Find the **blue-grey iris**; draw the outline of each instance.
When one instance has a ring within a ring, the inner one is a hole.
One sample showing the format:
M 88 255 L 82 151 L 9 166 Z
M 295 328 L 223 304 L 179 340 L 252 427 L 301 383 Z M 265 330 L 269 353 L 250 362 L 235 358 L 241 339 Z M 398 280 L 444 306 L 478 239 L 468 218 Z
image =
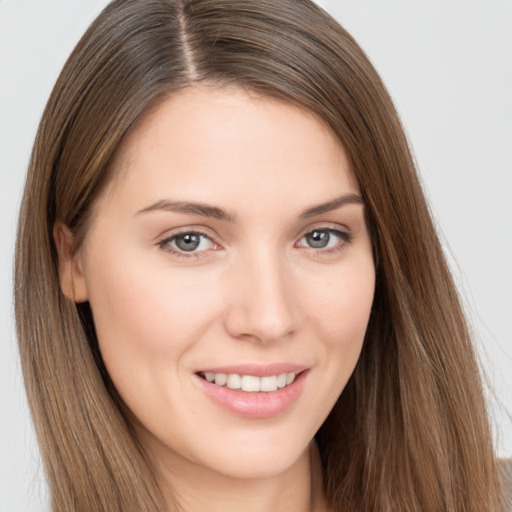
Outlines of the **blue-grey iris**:
M 316 230 L 306 235 L 306 241 L 310 247 L 319 249 L 327 246 L 329 242 L 330 238 L 330 233 L 325 230 Z
M 201 240 L 201 235 L 194 233 L 189 233 L 180 235 L 175 238 L 176 245 L 180 250 L 185 251 L 192 251 L 196 249 L 199 245 Z

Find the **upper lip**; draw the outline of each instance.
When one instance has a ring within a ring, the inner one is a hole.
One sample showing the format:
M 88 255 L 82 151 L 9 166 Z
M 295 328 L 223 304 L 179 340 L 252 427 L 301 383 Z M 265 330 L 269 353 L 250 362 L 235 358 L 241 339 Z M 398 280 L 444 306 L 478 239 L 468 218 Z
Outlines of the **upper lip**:
M 259 377 L 272 376 L 287 373 L 299 373 L 309 368 L 309 365 L 290 363 L 273 363 L 267 364 L 248 363 L 243 364 L 220 366 L 215 366 L 203 368 L 195 373 L 217 373 L 228 374 L 249 375 Z

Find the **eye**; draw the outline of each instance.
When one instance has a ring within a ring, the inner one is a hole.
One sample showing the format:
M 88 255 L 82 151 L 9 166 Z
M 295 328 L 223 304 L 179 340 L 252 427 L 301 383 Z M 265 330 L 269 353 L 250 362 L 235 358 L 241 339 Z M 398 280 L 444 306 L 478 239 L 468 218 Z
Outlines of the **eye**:
M 165 239 L 159 244 L 163 249 L 181 256 L 187 256 L 187 252 L 191 256 L 196 253 L 206 251 L 210 249 L 214 249 L 218 247 L 208 236 L 202 233 L 194 231 L 190 231 L 188 232 L 182 232 Z
M 318 228 L 307 233 L 301 238 L 297 244 L 298 247 L 307 247 L 318 250 L 340 248 L 346 243 L 350 241 L 350 234 L 342 231 L 329 228 Z

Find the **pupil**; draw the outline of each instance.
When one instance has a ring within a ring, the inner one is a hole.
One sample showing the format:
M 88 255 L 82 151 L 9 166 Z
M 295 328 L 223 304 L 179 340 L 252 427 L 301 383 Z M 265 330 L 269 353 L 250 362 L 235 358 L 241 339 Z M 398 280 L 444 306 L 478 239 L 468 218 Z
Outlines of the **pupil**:
M 326 247 L 329 241 L 330 237 L 329 232 L 325 231 L 314 231 L 307 235 L 306 238 L 309 245 L 313 248 L 322 248 Z
M 188 234 L 182 235 L 176 238 L 176 244 L 179 249 L 185 251 L 193 251 L 199 246 L 200 242 L 200 235 L 191 233 L 193 234 Z

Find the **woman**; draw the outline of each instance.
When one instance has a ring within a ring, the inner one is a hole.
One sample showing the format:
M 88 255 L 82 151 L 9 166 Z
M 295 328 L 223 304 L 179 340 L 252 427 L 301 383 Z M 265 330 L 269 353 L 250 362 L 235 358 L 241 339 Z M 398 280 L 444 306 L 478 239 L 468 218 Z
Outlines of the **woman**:
M 53 510 L 197 510 L 201 509 L 294 510 L 501 510 L 501 486 L 471 341 L 396 112 L 377 74 L 352 38 L 320 9 L 307 1 L 127 1 L 111 3 L 86 33 L 67 62 L 48 103 L 36 141 L 21 210 L 16 263 L 16 315 L 25 380 L 50 485 Z

